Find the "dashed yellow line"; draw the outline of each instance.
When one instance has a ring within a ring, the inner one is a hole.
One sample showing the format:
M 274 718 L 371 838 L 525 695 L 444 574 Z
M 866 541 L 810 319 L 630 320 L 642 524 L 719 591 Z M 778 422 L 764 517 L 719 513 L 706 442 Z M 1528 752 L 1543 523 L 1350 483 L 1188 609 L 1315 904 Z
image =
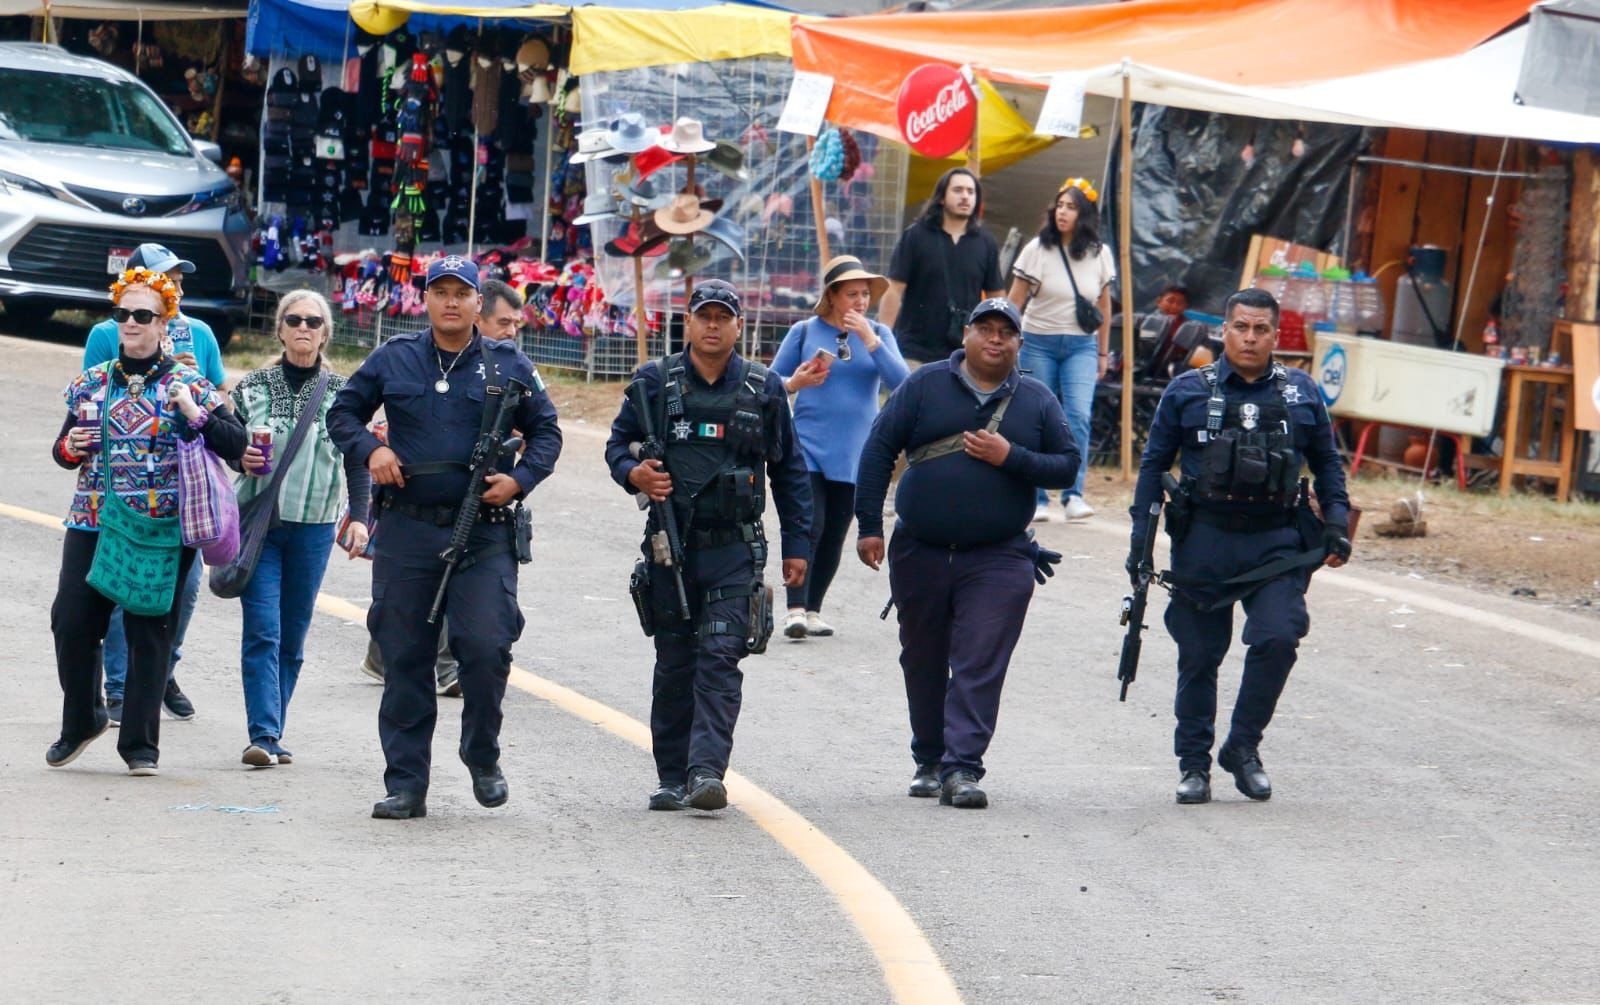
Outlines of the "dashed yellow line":
M 730 801 L 800 862 L 828 889 L 871 949 L 880 966 L 893 999 L 902 1005 L 958 1005 L 962 1000 L 954 982 L 922 931 L 896 897 L 858 861 L 798 812 L 738 772 L 729 771 L 726 778 Z M 513 665 L 508 683 L 647 751 L 651 748 L 649 727 L 619 711 L 562 685 Z M 316 608 L 325 615 L 365 624 L 366 610 L 342 598 L 319 592 Z M 61 531 L 61 518 L 0 502 L 0 515 Z

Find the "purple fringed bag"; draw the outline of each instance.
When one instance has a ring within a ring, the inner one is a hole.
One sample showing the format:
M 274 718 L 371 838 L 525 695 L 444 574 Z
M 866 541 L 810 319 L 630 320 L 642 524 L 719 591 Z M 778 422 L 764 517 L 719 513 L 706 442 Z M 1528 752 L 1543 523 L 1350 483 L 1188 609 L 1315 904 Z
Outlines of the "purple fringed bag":
M 238 553 L 240 545 L 240 523 L 238 502 L 226 468 L 200 437 L 178 443 L 179 487 L 179 513 L 183 545 L 200 549 L 207 564 L 214 567 L 230 563 Z

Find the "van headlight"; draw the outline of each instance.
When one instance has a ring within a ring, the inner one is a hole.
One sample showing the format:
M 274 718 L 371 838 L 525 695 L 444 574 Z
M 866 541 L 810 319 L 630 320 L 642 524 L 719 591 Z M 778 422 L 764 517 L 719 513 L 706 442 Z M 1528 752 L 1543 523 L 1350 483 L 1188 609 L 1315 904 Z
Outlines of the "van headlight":
M 195 194 L 190 201 L 172 215 L 185 215 L 196 212 L 219 207 L 229 211 L 237 210 L 241 204 L 239 191 L 237 185 L 230 181 L 227 185 Z
M 0 190 L 9 194 L 31 193 L 49 198 L 60 198 L 59 194 L 39 181 L 20 175 L 0 170 Z

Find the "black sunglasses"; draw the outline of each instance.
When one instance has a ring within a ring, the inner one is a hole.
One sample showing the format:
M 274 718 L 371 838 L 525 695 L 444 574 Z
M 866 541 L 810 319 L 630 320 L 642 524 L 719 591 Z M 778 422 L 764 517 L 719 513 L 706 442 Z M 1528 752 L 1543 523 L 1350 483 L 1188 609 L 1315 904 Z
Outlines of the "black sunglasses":
M 158 312 L 146 309 L 138 309 L 130 310 L 119 306 L 112 309 L 111 316 L 117 323 L 125 323 L 131 319 L 142 325 L 149 324 L 162 315 Z
M 285 315 L 283 319 L 285 326 L 293 328 L 303 325 L 312 330 L 320 329 L 324 323 L 324 319 L 319 316 L 303 316 L 291 313 Z

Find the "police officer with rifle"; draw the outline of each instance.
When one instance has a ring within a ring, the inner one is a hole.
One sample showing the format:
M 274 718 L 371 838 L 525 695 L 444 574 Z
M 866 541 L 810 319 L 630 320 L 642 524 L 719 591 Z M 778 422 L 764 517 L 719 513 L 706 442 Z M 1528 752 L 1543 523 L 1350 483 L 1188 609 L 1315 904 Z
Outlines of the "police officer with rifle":
M 1167 508 L 1167 529 L 1172 538 L 1172 570 L 1161 577 L 1174 591 L 1164 620 L 1178 647 L 1175 748 L 1181 774 L 1176 802 L 1189 804 L 1209 802 L 1218 668 L 1231 643 L 1233 605 L 1241 601 L 1246 617 L 1242 638 L 1248 649 L 1228 736 L 1217 752 L 1217 765 L 1234 776 L 1237 789 L 1253 800 L 1269 799 L 1273 790 L 1257 750 L 1309 626 L 1304 596 L 1312 570 L 1323 564 L 1336 569 L 1350 558 L 1349 506 L 1340 459 L 1319 389 L 1307 374 L 1274 361 L 1280 307 L 1269 293 L 1253 289 L 1236 292 L 1225 304 L 1224 358 L 1175 378 L 1163 394 L 1145 447 L 1132 506 L 1133 534 L 1127 567 L 1136 588 L 1155 524 L 1148 516 L 1163 494 L 1162 477 L 1181 458 L 1181 479 Z M 1312 508 L 1300 473 L 1303 464 L 1312 470 L 1320 516 Z
M 369 356 L 337 396 L 328 416 L 329 434 L 344 453 L 366 464 L 379 490 L 369 630 L 377 641 L 386 667 L 378 730 L 386 759 L 385 798 L 373 807 L 374 818 L 405 819 L 425 816 L 437 701 L 434 671 L 442 613 L 450 620 L 450 650 L 457 660 L 463 701 L 460 752 L 479 804 L 493 808 L 506 802 L 509 787 L 499 766 L 501 711 L 513 644 L 525 626 L 515 592 L 518 565 L 531 560 L 531 526 L 521 500 L 554 469 L 562 443 L 556 412 L 532 363 L 511 344 L 481 337 L 474 326 L 481 307 L 478 267 L 458 255 L 437 259 L 427 270 L 425 299 L 431 329 L 392 337 Z M 390 425 L 386 446 L 366 426 L 380 405 Z
M 630 588 L 645 634 L 654 638 L 655 652 L 651 730 L 659 785 L 647 802 L 651 810 L 716 810 L 728 805 L 724 779 L 741 702 L 743 656 L 763 652 L 773 627 L 772 590 L 763 580 L 770 549 L 761 522 L 769 480 L 779 516 L 783 583 L 791 587 L 805 582 L 811 515 L 809 483 L 780 378 L 735 352 L 742 327 L 742 306 L 735 288 L 713 279 L 695 287 L 687 303 L 684 350 L 638 369 L 607 440 L 606 457 L 613 479 L 648 500 L 650 515 Z

